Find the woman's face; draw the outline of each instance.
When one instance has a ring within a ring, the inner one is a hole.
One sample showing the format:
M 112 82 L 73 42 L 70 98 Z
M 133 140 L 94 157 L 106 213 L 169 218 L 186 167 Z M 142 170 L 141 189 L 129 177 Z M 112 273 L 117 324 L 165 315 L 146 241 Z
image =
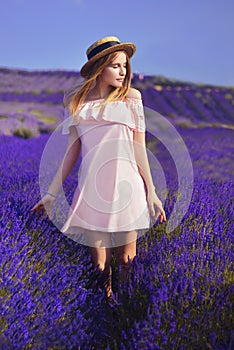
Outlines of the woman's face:
M 104 68 L 102 72 L 98 78 L 99 79 L 99 83 L 117 88 L 122 87 L 126 76 L 127 70 L 127 64 L 126 55 L 124 52 L 120 52 L 116 58 L 106 67 Z

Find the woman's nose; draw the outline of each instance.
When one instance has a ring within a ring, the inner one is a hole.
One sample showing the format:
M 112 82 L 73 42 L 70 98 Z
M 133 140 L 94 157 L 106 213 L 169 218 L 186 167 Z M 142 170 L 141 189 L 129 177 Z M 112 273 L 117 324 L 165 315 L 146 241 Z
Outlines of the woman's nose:
M 120 69 L 120 75 L 125 75 L 125 69 L 126 68 L 122 67 Z

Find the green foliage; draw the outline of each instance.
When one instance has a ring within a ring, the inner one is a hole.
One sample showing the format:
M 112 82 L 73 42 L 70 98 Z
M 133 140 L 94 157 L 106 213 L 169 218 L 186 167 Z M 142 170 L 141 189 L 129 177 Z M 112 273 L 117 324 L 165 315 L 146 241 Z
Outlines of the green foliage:
M 233 98 L 232 94 L 228 93 L 226 95 L 225 93 L 225 97 L 224 95 L 225 99 L 230 100 L 234 99 Z
M 37 109 L 32 109 L 31 111 L 30 109 L 30 113 L 34 114 L 35 115 L 41 115 L 42 113 L 42 111 Z
M 169 112 L 169 114 L 168 112 L 166 116 L 169 118 L 176 118 L 177 114 L 178 113 L 173 112 Z
M 22 122 L 26 119 L 22 116 L 17 116 L 19 117 L 15 118 L 21 122 Z
M 53 132 L 53 128 L 48 127 L 44 126 L 39 126 L 39 128 L 38 129 L 41 134 L 48 134 L 52 132 Z
M 38 90 L 33 90 L 30 92 L 34 95 L 39 95 L 40 93 L 40 91 Z
M 14 136 L 16 136 L 26 139 L 32 138 L 34 135 L 33 131 L 30 129 L 26 127 L 21 127 L 16 129 L 15 129 L 13 133 Z
M 55 120 L 57 119 L 51 116 L 42 116 L 38 118 L 39 120 L 47 124 L 52 124 L 56 123 L 57 120 Z
M 201 98 L 202 96 L 201 92 L 197 92 L 194 94 L 197 98 Z
M 192 127 L 191 123 L 184 121 L 179 121 L 175 124 L 182 128 L 186 128 L 187 129 Z
M 4 115 L 0 115 L 0 120 L 8 119 L 9 117 L 10 116 Z
M 54 92 L 54 90 L 50 89 L 45 89 L 41 91 L 44 92 L 48 94 L 53 94 Z

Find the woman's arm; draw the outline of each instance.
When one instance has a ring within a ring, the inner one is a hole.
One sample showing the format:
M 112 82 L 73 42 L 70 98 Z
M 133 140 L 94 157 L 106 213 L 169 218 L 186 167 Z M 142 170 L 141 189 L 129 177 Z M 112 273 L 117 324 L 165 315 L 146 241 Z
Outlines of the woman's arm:
M 71 171 L 77 161 L 81 151 L 81 142 L 77 132 L 77 130 L 75 126 L 71 126 L 69 136 L 67 149 L 63 161 L 58 170 L 53 180 L 48 189 L 48 192 L 56 196 L 65 179 L 67 178 Z
M 67 177 L 71 171 L 77 160 L 80 154 L 81 150 L 81 142 L 78 136 L 77 130 L 76 130 L 75 126 L 70 126 L 70 132 L 68 142 L 67 150 L 62 163 L 59 168 L 50 185 L 48 189 L 48 193 L 37 203 L 29 210 L 33 213 L 35 210 L 38 217 L 41 212 L 44 213 L 42 218 L 46 218 L 46 212 L 51 220 L 51 214 L 55 199 L 56 195 L 58 192 L 64 181 Z
M 156 220 L 159 217 L 161 223 L 166 220 L 166 215 L 164 210 L 162 206 L 162 203 L 156 194 L 154 184 L 152 178 L 147 154 L 146 150 L 145 137 L 145 132 L 140 132 L 134 131 L 133 139 L 134 143 L 134 152 L 136 161 L 140 174 L 144 181 L 147 188 L 147 200 L 151 214 Z M 155 209 L 156 206 L 156 211 Z
M 139 170 L 140 173 L 144 180 L 147 187 L 148 192 L 156 190 L 155 189 L 152 179 L 146 150 L 145 137 L 145 132 L 140 132 L 134 131 L 134 146 L 135 156 L 138 164 Z M 128 91 L 127 97 L 137 99 L 141 101 L 142 100 L 141 93 L 140 91 L 134 88 L 130 88 L 129 93 Z
M 134 143 L 134 148 L 135 158 L 138 166 L 139 172 L 142 177 L 143 178 L 147 188 L 147 192 L 150 192 L 155 191 L 155 187 L 152 178 L 147 154 L 146 149 L 145 136 L 145 132 L 140 132 L 134 131 L 133 139 Z
M 166 221 L 166 215 L 164 210 L 162 206 L 162 203 L 155 192 L 155 188 L 153 182 L 147 154 L 146 150 L 145 137 L 145 132 L 134 131 L 133 139 L 134 145 L 134 149 L 135 157 L 139 172 L 144 181 L 147 188 L 147 200 L 148 204 L 151 214 L 155 219 L 160 218 L 160 222 Z M 130 88 L 129 93 L 128 91 L 127 97 L 133 98 L 141 100 L 141 95 L 140 91 L 134 88 Z M 156 211 L 155 209 L 156 206 Z

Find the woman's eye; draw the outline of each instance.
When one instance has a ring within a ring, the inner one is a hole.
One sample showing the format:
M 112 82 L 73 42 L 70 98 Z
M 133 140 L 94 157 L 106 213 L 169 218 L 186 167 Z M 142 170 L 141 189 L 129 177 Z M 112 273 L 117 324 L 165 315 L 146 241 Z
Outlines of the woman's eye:
M 117 65 L 112 65 L 112 69 L 113 68 L 115 69 L 120 68 L 120 66 L 116 64 Z M 127 67 L 127 65 L 124 65 L 123 68 L 126 69 Z

